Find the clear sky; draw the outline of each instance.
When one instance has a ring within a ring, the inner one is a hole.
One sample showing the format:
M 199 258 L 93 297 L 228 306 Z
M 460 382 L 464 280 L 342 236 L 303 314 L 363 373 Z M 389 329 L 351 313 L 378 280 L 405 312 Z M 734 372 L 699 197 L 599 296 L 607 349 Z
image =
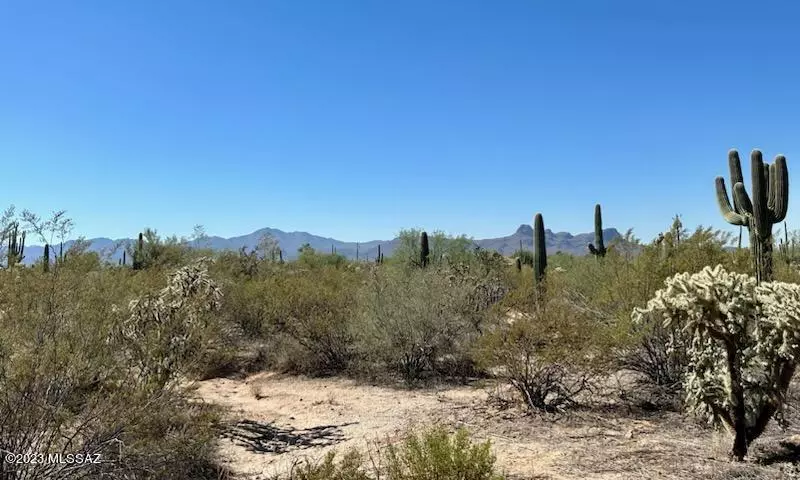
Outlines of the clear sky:
M 406 226 L 484 237 L 507 235 L 542 211 L 547 229 L 590 232 L 595 202 L 603 204 L 606 227 L 629 228 L 647 241 L 669 225 L 672 214 L 681 213 L 687 226 L 701 224 L 727 228 L 715 205 L 713 177 L 727 173 L 726 150 L 739 147 L 749 173 L 749 150 L 760 147 L 770 161 L 778 153 L 786 153 L 792 180 L 800 170 L 800 11 L 796 2 L 452 0 L 264 0 L 0 1 L 0 201 L 42 213 L 65 208 L 83 236 L 131 237 L 147 225 L 167 234 L 190 234 L 194 224 L 204 224 L 208 233 L 228 237 L 267 227 L 304 231 L 350 241 L 389 238 Z M 789 228 L 800 228 L 800 196 L 794 188 L 788 214 Z

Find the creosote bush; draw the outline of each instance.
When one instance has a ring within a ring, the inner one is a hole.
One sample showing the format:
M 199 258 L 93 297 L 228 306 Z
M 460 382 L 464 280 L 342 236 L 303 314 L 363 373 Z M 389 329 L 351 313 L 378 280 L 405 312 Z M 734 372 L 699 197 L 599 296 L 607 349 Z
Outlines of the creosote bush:
M 730 455 L 742 461 L 753 441 L 761 435 L 772 417 L 781 413 L 789 384 L 796 368 L 800 353 L 800 286 L 781 282 L 756 284 L 755 278 L 744 274 L 731 273 L 719 265 L 714 268 L 708 267 L 695 274 L 681 273 L 667 279 L 663 288 L 657 292 L 644 309 L 636 309 L 633 314 L 635 321 L 640 322 L 650 316 L 662 320 L 667 327 L 676 326 L 690 339 L 689 366 L 685 382 L 688 408 L 713 422 L 723 425 L 734 434 L 734 443 Z
M 510 383 L 528 408 L 546 412 L 562 411 L 577 402 L 579 394 L 586 392 L 591 386 L 591 379 L 609 367 L 608 347 L 610 339 L 608 328 L 565 301 L 563 280 L 555 274 L 547 276 L 545 289 L 537 290 L 530 275 L 498 305 L 496 323 L 482 338 L 476 354 L 483 366 L 494 371 L 498 377 Z
M 358 273 L 334 265 L 323 264 L 308 268 L 299 268 L 258 280 L 261 284 L 257 291 L 262 296 L 254 298 L 262 303 L 258 315 L 263 318 L 262 330 L 268 335 L 274 335 L 273 346 L 289 351 L 287 357 L 283 359 L 283 366 L 292 371 L 311 374 L 330 374 L 344 371 L 350 366 L 355 354 L 352 327 L 359 277 Z
M 442 427 L 435 427 L 424 432 L 409 434 L 403 442 L 372 450 L 366 455 L 354 450 L 347 452 L 337 464 L 335 452 L 330 453 L 319 463 L 305 462 L 297 466 L 287 475 L 275 477 L 275 480 L 504 480 L 504 476 L 496 472 L 495 461 L 490 442 L 473 443 L 467 431 L 463 428 L 452 434 Z
M 377 362 L 400 374 L 407 383 L 412 384 L 436 368 L 449 358 L 465 361 L 470 348 L 479 332 L 480 316 L 473 303 L 474 287 L 449 278 L 446 270 L 434 267 L 428 269 L 380 268 L 372 271 L 359 297 L 358 346 L 368 363 Z

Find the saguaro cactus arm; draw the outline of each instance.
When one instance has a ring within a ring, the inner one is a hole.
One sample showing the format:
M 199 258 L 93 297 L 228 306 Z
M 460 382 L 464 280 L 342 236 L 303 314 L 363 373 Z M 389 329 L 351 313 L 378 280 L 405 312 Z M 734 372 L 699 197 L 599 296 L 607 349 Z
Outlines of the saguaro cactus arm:
M 745 215 L 739 212 L 737 208 L 731 205 L 725 184 L 724 178 L 720 176 L 721 177 L 716 177 L 716 192 L 718 205 L 723 218 L 729 223 L 734 225 L 745 226 L 747 225 L 747 220 Z M 734 205 L 738 204 L 736 192 L 738 184 L 742 186 L 741 190 L 746 197 L 742 183 L 738 183 L 734 185 Z
M 739 157 L 737 151 L 732 149 L 729 153 L 729 164 L 732 188 L 733 207 L 731 205 L 723 177 L 716 177 L 716 190 L 718 205 L 723 216 L 728 223 L 740 226 L 748 226 L 748 217 L 752 217 L 754 225 L 760 236 L 768 236 L 771 231 L 771 225 L 784 220 L 788 207 L 788 171 L 785 158 L 782 154 L 777 156 L 774 163 L 770 165 L 764 164 L 762 154 L 759 150 L 753 150 L 751 154 L 752 201 L 748 195 L 744 185 Z
M 771 219 L 771 213 L 768 207 L 769 190 L 768 185 L 768 180 L 765 174 L 765 167 L 760 151 L 754 150 L 751 155 L 751 165 L 752 212 L 757 232 L 763 236 L 767 229 L 771 230 L 772 226 Z
M 728 151 L 728 160 L 731 184 L 731 188 L 735 190 L 735 184 L 744 183 L 744 179 L 741 167 L 741 164 L 738 152 L 734 148 Z M 738 213 L 742 213 L 742 208 L 735 196 L 734 198 L 734 210 Z
M 744 188 L 744 182 L 739 155 L 735 149 L 731 149 L 728 153 L 728 160 L 733 202 L 733 206 L 731 206 L 724 180 L 721 176 L 716 178 L 716 190 L 718 205 L 725 220 L 729 223 L 740 226 L 746 226 L 748 223 L 747 215 L 752 215 L 752 204 Z
M 774 172 L 770 173 L 771 187 L 770 191 L 773 196 L 773 204 L 770 209 L 773 216 L 773 223 L 779 223 L 785 219 L 788 209 L 789 180 L 788 175 L 788 170 L 785 156 L 779 154 L 770 168 L 774 168 Z

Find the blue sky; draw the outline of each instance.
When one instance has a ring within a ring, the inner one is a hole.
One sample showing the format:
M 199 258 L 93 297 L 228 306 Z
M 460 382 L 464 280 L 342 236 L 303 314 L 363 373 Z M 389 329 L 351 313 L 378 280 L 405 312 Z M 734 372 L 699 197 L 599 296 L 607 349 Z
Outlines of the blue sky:
M 638 236 L 650 240 L 680 212 L 686 224 L 730 228 L 720 217 L 714 200 L 713 177 L 727 173 L 726 150 L 761 148 L 769 161 L 779 152 L 787 155 L 791 179 L 800 168 L 800 30 L 796 28 L 800 9 L 791 2 L 587 1 L 381 1 L 375 0 L 195 1 L 0 1 L 0 156 L 3 168 L 1 202 L 43 213 L 64 208 L 76 222 L 76 234 L 130 238 L 147 225 L 167 234 L 190 234 L 194 224 L 203 224 L 211 235 L 234 236 L 267 226 L 351 240 L 390 238 L 402 227 L 422 227 L 482 238 L 509 234 L 541 211 L 548 229 L 590 232 L 595 202 L 603 204 L 606 226 L 634 229 Z M 788 219 L 790 228 L 800 228 L 800 195 L 791 196 Z

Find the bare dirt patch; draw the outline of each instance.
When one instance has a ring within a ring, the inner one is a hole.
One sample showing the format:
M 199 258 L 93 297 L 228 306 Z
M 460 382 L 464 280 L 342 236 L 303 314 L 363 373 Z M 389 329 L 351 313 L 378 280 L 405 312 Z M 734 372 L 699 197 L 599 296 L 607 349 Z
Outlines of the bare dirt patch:
M 488 400 L 492 386 L 445 387 L 421 390 L 407 390 L 360 384 L 351 380 L 339 378 L 317 379 L 262 373 L 240 380 L 218 378 L 197 383 L 195 393 L 200 399 L 229 407 L 229 428 L 221 442 L 220 453 L 229 468 L 242 478 L 263 479 L 288 471 L 298 460 L 322 458 L 331 449 L 342 452 L 352 448 L 365 449 L 380 444 L 399 441 L 408 430 L 438 424 L 468 428 L 476 440 L 491 439 L 499 468 L 513 478 L 586 479 L 798 478 L 792 442 L 775 447 L 792 432 L 769 431 L 758 443 L 754 462 L 736 465 L 726 459 L 729 437 L 696 424 L 677 413 L 663 412 L 651 413 L 613 406 L 583 410 L 558 419 L 530 416 L 514 408 L 505 408 Z

